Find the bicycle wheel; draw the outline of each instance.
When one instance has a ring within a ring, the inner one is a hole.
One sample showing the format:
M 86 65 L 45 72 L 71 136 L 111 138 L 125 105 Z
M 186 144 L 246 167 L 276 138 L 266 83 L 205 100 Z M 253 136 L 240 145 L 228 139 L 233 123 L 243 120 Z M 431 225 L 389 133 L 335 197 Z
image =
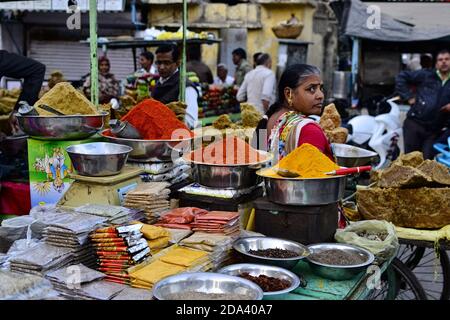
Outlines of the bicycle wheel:
M 394 258 L 388 268 L 383 274 L 381 278 L 380 288 L 372 291 L 367 298 L 369 300 L 427 300 L 427 296 L 421 285 L 415 276 L 408 267 L 405 266 L 403 262 L 396 258 Z
M 410 269 L 411 269 L 421 284 L 425 291 L 429 300 L 448 300 L 450 296 L 450 264 L 448 256 L 445 250 L 439 250 L 439 259 L 437 259 L 434 250 L 427 248 L 402 244 L 399 249 L 397 257 Z

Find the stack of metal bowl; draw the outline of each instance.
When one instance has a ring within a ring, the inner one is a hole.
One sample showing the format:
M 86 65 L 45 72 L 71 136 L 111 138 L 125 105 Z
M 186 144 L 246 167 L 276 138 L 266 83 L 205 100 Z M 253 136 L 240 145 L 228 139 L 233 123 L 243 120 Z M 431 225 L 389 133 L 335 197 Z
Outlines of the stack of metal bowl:
M 261 178 L 255 173 L 260 169 L 272 158 L 270 153 L 262 151 L 258 151 L 263 160 L 259 162 L 246 164 L 233 164 L 229 165 L 219 164 L 210 164 L 192 160 L 188 157 L 184 157 L 185 160 L 193 164 L 194 170 L 193 169 L 195 181 L 200 184 L 207 187 L 222 189 L 244 189 L 256 186 L 261 182 Z
M 109 113 L 103 112 L 97 115 L 70 115 L 50 116 L 26 115 L 16 114 L 20 128 L 28 135 L 33 138 L 41 140 L 80 140 L 88 138 L 100 131 L 104 126 Z
M 159 300 L 172 300 L 174 294 L 184 294 L 191 292 L 202 294 L 204 300 L 213 299 L 213 294 L 221 294 L 234 295 L 237 299 L 241 296 L 246 296 L 250 300 L 261 300 L 263 297 L 263 293 L 260 287 L 251 281 L 238 277 L 219 273 L 201 272 L 188 272 L 167 277 L 155 284 L 153 291 L 154 297 Z M 182 300 L 193 300 L 188 297 L 182 296 Z
M 249 237 L 247 238 L 243 238 L 238 240 L 233 243 L 233 249 L 237 251 L 242 257 L 246 261 L 253 263 L 278 266 L 283 268 L 290 269 L 294 268 L 301 259 L 303 259 L 309 255 L 309 249 L 305 246 L 299 243 L 290 240 L 268 237 Z M 298 257 L 286 258 L 273 258 L 256 255 L 250 253 L 249 250 L 263 250 L 266 249 L 280 249 L 292 251 L 298 254 Z
M 368 266 L 372 264 L 375 258 L 371 252 L 363 248 L 349 244 L 333 243 L 323 243 L 319 244 L 309 245 L 308 248 L 312 254 L 307 259 L 311 269 L 315 274 L 321 277 L 333 280 L 348 280 L 367 270 Z M 365 261 L 363 263 L 351 265 L 333 265 L 319 262 L 312 259 L 313 254 L 321 252 L 326 250 L 340 250 L 353 253 L 363 257 Z
M 106 140 L 112 143 L 120 144 L 131 147 L 133 149 L 129 155 L 129 160 L 139 162 L 160 162 L 173 161 L 181 157 L 186 151 L 190 150 L 193 138 L 172 140 L 154 140 L 132 139 L 114 137 L 107 135 L 106 130 L 100 133 Z
M 264 175 L 259 171 L 256 173 L 264 178 L 267 195 L 269 200 L 276 203 L 286 205 L 325 205 L 335 203 L 343 198 L 345 192 L 346 176 L 331 176 L 323 178 L 298 178 L 276 177 L 268 177 Z
M 274 266 L 265 265 L 257 264 L 247 264 L 244 263 L 240 264 L 236 264 L 227 266 L 217 271 L 220 273 L 226 274 L 234 276 L 240 276 L 244 273 L 247 273 L 252 276 L 255 277 L 262 275 L 288 281 L 291 285 L 285 289 L 277 291 L 264 292 L 264 296 L 273 296 L 285 294 L 290 292 L 298 288 L 301 284 L 300 280 L 298 276 L 292 272 L 280 267 Z
M 91 176 L 95 177 L 116 175 L 120 173 L 126 162 L 129 154 L 132 150 L 132 148 L 124 145 L 101 142 L 96 142 L 90 143 L 76 145 L 72 145 L 66 148 L 68 154 L 77 173 L 84 176 Z

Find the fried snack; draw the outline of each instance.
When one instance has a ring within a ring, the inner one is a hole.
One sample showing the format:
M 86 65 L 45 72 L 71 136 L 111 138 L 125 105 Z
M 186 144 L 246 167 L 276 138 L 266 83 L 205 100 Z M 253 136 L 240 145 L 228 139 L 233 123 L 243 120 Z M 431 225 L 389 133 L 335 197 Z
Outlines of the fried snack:
M 341 118 L 334 104 L 332 103 L 325 107 L 319 123 L 322 127 L 322 124 L 325 120 L 330 119 L 333 123 L 334 124 L 334 128 L 336 128 L 340 127 L 341 123 Z
M 234 127 L 234 123 L 232 122 L 230 118 L 227 114 L 224 114 L 220 116 L 212 123 L 212 126 L 216 129 L 222 130 L 223 129 L 233 128 Z
M 320 120 L 320 125 L 324 131 L 331 131 L 336 128 L 335 127 L 333 121 L 330 119 Z
M 331 144 L 332 143 L 344 143 L 347 141 L 348 133 L 348 129 L 341 127 L 340 127 L 329 131 L 331 130 L 325 130 L 325 132 Z
M 262 119 L 262 115 L 257 111 L 253 105 L 246 103 L 242 103 L 240 104 L 241 110 L 242 126 L 247 127 L 257 127 L 258 123 Z

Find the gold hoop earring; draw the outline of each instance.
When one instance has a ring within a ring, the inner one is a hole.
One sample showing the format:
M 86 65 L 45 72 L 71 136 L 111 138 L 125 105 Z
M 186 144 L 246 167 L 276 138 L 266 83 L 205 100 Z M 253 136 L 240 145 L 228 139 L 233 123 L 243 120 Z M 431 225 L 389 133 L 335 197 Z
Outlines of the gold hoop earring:
M 293 103 L 291 98 L 289 98 L 288 101 L 288 106 L 291 107 L 292 107 Z

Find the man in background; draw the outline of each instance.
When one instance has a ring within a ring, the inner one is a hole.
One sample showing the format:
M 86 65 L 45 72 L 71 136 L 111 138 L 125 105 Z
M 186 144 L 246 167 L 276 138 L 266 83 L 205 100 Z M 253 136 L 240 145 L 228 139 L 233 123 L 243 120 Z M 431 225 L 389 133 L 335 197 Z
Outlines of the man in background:
M 237 100 L 241 102 L 246 101 L 256 107 L 256 108 L 263 116 L 270 106 L 275 101 L 276 81 L 275 73 L 271 70 L 272 62 L 270 55 L 264 53 L 259 56 L 256 63 L 257 65 L 255 69 L 246 74 L 245 78 L 237 94 Z
M 247 59 L 247 55 L 245 50 L 241 48 L 236 48 L 232 53 L 232 58 L 233 62 L 236 66 L 236 70 L 234 78 L 235 78 L 235 84 L 240 87 L 244 80 L 245 75 L 252 70 L 252 67 L 246 59 Z
M 179 101 L 180 86 L 179 57 L 179 52 L 178 47 L 174 44 L 166 44 L 159 47 L 156 51 L 156 58 L 155 63 L 157 67 L 160 77 L 156 83 L 155 87 L 151 97 L 165 104 L 172 102 Z M 186 124 L 191 128 L 193 128 L 198 120 L 198 92 L 189 80 L 186 83 L 186 102 L 187 106 L 185 120 Z
M 204 83 L 213 84 L 213 75 L 210 68 L 203 62 L 201 60 L 201 55 L 200 46 L 190 46 L 188 49 L 187 55 L 186 72 L 195 72 L 198 78 L 200 83 Z
M 214 80 L 214 84 L 216 85 L 225 86 L 232 86 L 234 83 L 234 78 L 228 75 L 228 70 L 227 66 L 223 63 L 219 63 L 217 67 L 217 75 Z
M 446 50 L 442 50 L 437 55 L 436 60 L 435 69 L 425 69 L 414 71 L 404 71 L 399 74 L 396 79 L 396 90 L 411 106 L 406 119 L 403 125 L 403 132 L 405 144 L 405 153 L 416 151 L 422 151 L 425 159 L 433 159 L 436 153 L 433 148 L 433 144 L 441 139 L 449 125 L 450 113 L 450 51 Z M 416 89 L 415 93 L 410 89 L 413 85 Z

